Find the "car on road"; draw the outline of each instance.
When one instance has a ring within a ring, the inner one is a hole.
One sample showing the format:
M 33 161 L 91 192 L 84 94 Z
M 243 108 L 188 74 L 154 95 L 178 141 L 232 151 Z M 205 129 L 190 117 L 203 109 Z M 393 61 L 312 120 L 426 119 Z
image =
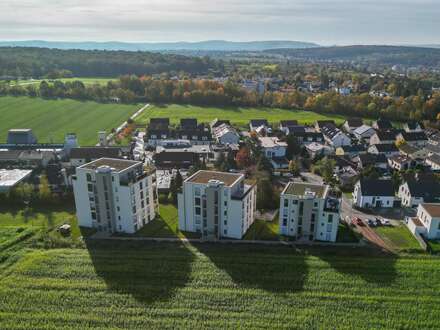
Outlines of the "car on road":
M 365 226 L 364 222 L 362 221 L 363 220 L 357 217 L 356 217 L 354 218 L 353 218 L 351 222 L 353 224 L 351 225 L 357 226 L 355 225 L 361 226 Z

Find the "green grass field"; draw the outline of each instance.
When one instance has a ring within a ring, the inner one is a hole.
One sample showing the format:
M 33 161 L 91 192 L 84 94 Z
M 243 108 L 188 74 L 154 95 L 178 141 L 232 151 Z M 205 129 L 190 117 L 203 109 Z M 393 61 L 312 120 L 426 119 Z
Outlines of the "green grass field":
M 173 105 L 154 106 L 145 111 L 136 121 L 140 124 L 147 124 L 150 118 L 159 117 L 169 117 L 172 123 L 178 123 L 181 118 L 197 118 L 199 122 L 210 122 L 216 118 L 229 120 L 234 124 L 241 126 L 247 126 L 250 119 L 266 119 L 272 123 L 279 123 L 280 120 L 295 119 L 302 123 L 312 124 L 317 120 L 333 119 L 340 124 L 346 119 L 342 116 L 334 115 L 322 115 L 308 111 L 296 110 L 290 110 L 271 108 L 252 108 L 230 107 L 221 108 L 209 107 L 203 107 L 187 105 L 181 105 L 171 104 Z
M 440 259 L 433 257 L 393 257 L 364 255 L 352 249 L 326 249 L 324 253 L 311 249 L 301 251 L 286 247 L 269 247 L 202 244 L 189 246 L 181 244 L 114 242 L 88 243 L 87 249 L 28 250 L 14 263 L 0 271 L 0 329 L 57 329 L 61 328 L 78 329 L 92 328 L 163 329 L 335 329 L 437 329 L 440 321 Z
M 95 85 L 93 84 L 105 85 L 108 83 L 106 82 L 117 80 L 117 78 L 109 78 L 87 77 L 88 78 L 80 77 L 75 77 L 73 78 L 68 78 L 54 79 L 55 80 L 50 79 L 35 79 L 12 81 L 11 80 L 10 85 L 19 85 L 23 86 L 36 84 L 40 84 L 44 80 L 50 83 L 55 81 L 56 80 L 58 80 L 64 82 L 80 81 L 84 83 L 86 85 Z
M 422 251 L 421 247 L 417 241 L 405 225 L 388 227 L 390 226 L 382 226 L 373 228 L 385 242 L 397 252 L 401 252 Z
M 40 98 L 18 97 L 0 97 L 0 143 L 6 143 L 7 131 L 13 128 L 32 128 L 39 142 L 52 142 L 63 143 L 65 134 L 72 132 L 77 134 L 80 145 L 85 146 L 95 145 L 97 142 L 97 132 L 101 130 L 110 130 L 117 127 L 130 117 L 141 106 L 135 105 L 105 104 L 93 102 L 84 102 L 66 99 L 62 100 L 45 100 Z

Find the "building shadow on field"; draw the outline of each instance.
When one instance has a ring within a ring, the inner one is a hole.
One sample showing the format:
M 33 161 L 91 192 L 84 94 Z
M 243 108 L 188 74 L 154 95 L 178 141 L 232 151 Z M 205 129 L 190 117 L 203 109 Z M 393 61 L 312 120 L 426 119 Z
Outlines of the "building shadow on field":
M 184 244 L 169 243 L 159 243 L 140 241 L 118 240 L 105 240 L 87 239 L 86 244 L 89 254 L 97 275 L 104 280 L 109 290 L 122 294 L 129 294 L 142 303 L 148 304 L 158 301 L 165 301 L 172 298 L 177 290 L 185 286 L 190 276 L 191 266 L 194 256 Z
M 307 249 L 308 253 L 315 256 L 328 263 L 331 268 L 342 274 L 358 277 L 369 283 L 379 286 L 388 286 L 396 281 L 397 273 L 395 265 L 398 256 L 390 252 L 382 250 L 378 247 L 328 247 L 316 247 Z
M 292 247 L 260 245 L 232 244 L 215 244 L 205 243 L 194 245 L 200 253 L 204 254 L 217 268 L 226 272 L 237 286 L 247 288 L 258 288 L 270 292 L 285 293 L 289 293 L 302 291 L 308 270 L 305 260 L 304 255 Z

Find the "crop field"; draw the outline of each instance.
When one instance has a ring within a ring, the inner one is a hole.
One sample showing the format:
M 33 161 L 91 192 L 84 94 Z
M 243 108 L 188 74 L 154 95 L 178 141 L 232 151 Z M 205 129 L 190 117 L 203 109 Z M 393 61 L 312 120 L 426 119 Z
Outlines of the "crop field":
M 287 247 L 200 244 L 193 245 L 112 241 L 89 243 L 86 249 L 29 250 L 14 263 L 0 273 L 0 329 L 57 328 L 120 328 L 167 329 L 186 328 L 199 329 L 238 328 L 261 329 L 335 329 L 437 329 L 440 321 L 440 258 L 426 256 L 413 257 L 368 256 L 354 250 L 334 249 L 318 252 L 313 249 L 302 251 Z
M 147 124 L 150 118 L 159 117 L 169 117 L 172 123 L 178 123 L 181 118 L 197 118 L 199 122 L 209 122 L 217 118 L 222 119 L 228 119 L 234 124 L 241 126 L 247 126 L 250 119 L 266 119 L 271 123 L 275 124 L 280 122 L 280 120 L 295 119 L 302 123 L 312 124 L 317 120 L 326 120 L 331 119 L 340 124 L 346 119 L 342 116 L 334 115 L 323 115 L 308 111 L 298 110 L 291 110 L 272 108 L 252 108 L 230 107 L 221 108 L 211 107 L 203 107 L 187 105 L 181 105 L 171 104 L 173 105 L 155 106 L 151 107 L 135 120 L 140 124 Z
M 40 98 L 18 97 L 0 97 L 0 143 L 6 143 L 7 131 L 13 128 L 31 128 L 36 136 L 39 142 L 48 142 L 63 143 L 65 134 L 72 132 L 77 134 L 80 145 L 84 146 L 95 145 L 97 142 L 97 132 L 101 130 L 105 130 L 109 132 L 112 128 L 116 128 L 126 120 L 141 107 L 136 105 L 104 104 L 93 102 L 84 102 L 66 99 L 62 100 L 45 100 Z

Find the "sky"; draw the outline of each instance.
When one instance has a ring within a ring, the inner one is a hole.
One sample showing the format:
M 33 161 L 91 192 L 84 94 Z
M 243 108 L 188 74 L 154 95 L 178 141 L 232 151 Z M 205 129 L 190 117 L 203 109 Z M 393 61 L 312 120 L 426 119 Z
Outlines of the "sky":
M 150 42 L 169 41 L 191 41 L 214 40 L 248 41 L 259 40 L 290 40 L 314 42 L 325 45 L 368 44 L 440 44 L 440 0 L 256 0 L 56 0 L 0 0 L 0 40 L 100 41 Z

